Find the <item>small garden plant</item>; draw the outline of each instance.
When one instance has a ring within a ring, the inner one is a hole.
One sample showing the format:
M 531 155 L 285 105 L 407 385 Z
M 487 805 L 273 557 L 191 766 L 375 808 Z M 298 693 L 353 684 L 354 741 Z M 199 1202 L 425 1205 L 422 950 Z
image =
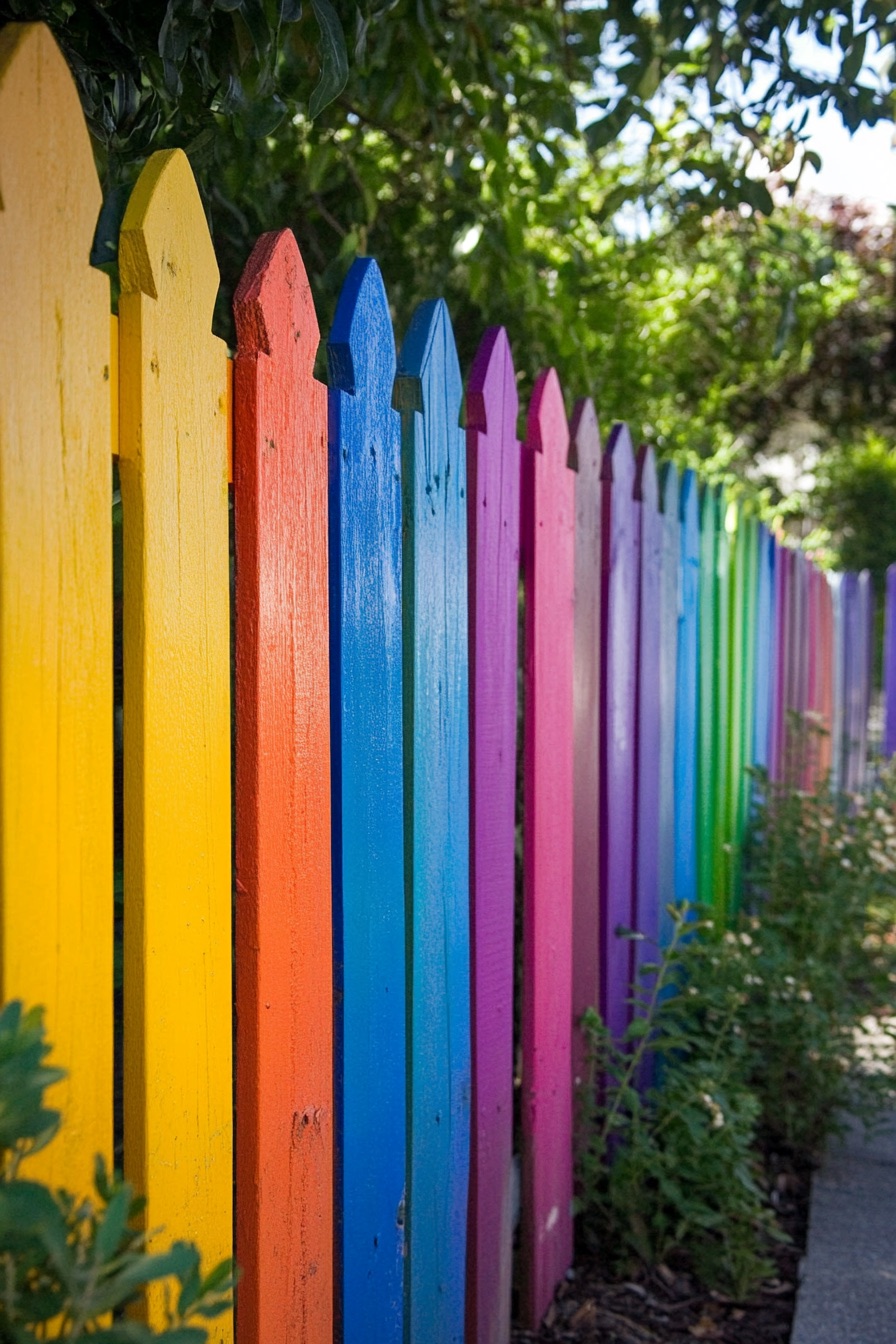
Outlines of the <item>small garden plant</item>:
M 583 1025 L 590 1053 L 591 1075 L 581 1090 L 580 1223 L 585 1238 L 605 1259 L 624 1269 L 635 1258 L 651 1266 L 682 1253 L 706 1286 L 742 1299 L 772 1271 L 770 1252 L 778 1232 L 762 1156 L 770 1147 L 801 1158 L 818 1156 L 826 1139 L 852 1116 L 871 1124 L 893 1100 L 894 990 L 896 975 L 896 772 L 889 766 L 865 796 L 836 797 L 826 785 L 812 795 L 756 777 L 757 806 L 745 874 L 743 908 L 721 928 L 710 911 L 675 908 L 673 939 L 657 963 L 645 966 L 645 982 L 632 1004 L 633 1018 L 622 1042 L 613 1042 L 596 1012 L 586 1014 Z
M 19 1175 L 22 1161 L 48 1144 L 57 1132 L 61 1116 L 44 1104 L 44 1090 L 63 1075 L 45 1062 L 48 1051 L 40 1009 L 24 1010 L 19 1002 L 10 1002 L 0 1012 L 0 1344 L 24 1344 L 34 1340 L 91 1338 L 110 1344 L 140 1344 L 153 1339 L 172 1344 L 204 1344 L 208 1335 L 203 1323 L 231 1307 L 233 1264 L 224 1261 L 203 1278 L 196 1246 L 177 1241 L 165 1253 L 149 1254 L 137 1220 L 143 1206 L 128 1184 L 109 1177 L 101 1157 L 96 1160 L 96 1200 L 82 1200 Z M 122 1314 L 139 1301 L 147 1284 L 164 1280 L 170 1290 L 167 1325 L 158 1331 Z

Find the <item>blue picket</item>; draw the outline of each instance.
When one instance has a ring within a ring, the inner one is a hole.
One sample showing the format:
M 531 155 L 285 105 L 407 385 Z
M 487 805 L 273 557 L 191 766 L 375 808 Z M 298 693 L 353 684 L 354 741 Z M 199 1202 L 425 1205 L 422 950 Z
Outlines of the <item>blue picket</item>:
M 462 1344 L 464 1335 L 466 1233 L 470 1140 L 469 767 L 466 444 L 459 422 L 462 387 L 452 328 L 442 299 L 418 305 L 401 349 L 395 395 L 402 417 L 403 568 L 406 906 L 409 923 L 409 1126 L 406 1331 L 410 1339 L 436 1344 Z
M 405 954 L 401 571 L 401 425 L 391 403 L 395 372 L 395 345 L 386 297 L 377 263 L 363 258 L 353 264 L 342 291 L 329 340 L 329 461 L 333 880 L 336 995 L 337 1217 L 337 1321 L 345 1344 L 400 1343 L 404 1335 L 403 1283 L 406 1116 L 405 1039 Z M 371 1134 L 388 1135 L 387 1142 L 371 1143 Z

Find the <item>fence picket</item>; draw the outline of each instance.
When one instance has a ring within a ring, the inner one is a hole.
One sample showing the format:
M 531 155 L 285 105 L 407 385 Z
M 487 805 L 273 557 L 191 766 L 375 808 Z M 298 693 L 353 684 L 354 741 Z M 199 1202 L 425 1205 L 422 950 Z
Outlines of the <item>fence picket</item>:
M 154 153 L 139 177 L 127 207 L 120 238 L 121 489 L 124 526 L 124 1014 L 125 1173 L 148 1199 L 143 1221 L 150 1231 L 164 1226 L 166 1241 L 180 1237 L 199 1240 L 210 1264 L 232 1252 L 231 918 L 228 487 L 226 413 L 226 348 L 209 330 L 219 277 L 200 199 L 186 156 L 178 150 Z M 164 1321 L 164 1288 L 156 1284 L 148 1290 L 150 1321 Z M 222 1344 L 233 1336 L 230 1314 L 213 1321 L 210 1338 Z
M 319 334 L 310 291 L 294 236 L 287 230 L 259 237 L 233 300 L 239 338 L 235 364 L 234 509 L 236 566 L 236 866 L 237 1107 L 237 1252 L 243 1271 L 238 1308 L 240 1344 L 278 1339 L 328 1344 L 332 1333 L 332 965 L 329 832 L 330 801 L 327 621 L 326 394 L 312 376 Z
M 370 1339 L 397 1344 L 403 1339 L 404 1204 L 406 1180 L 406 1050 L 401 573 L 401 419 L 391 405 L 396 366 L 395 345 L 387 300 L 378 265 L 369 258 L 355 260 L 342 290 L 328 344 L 330 372 L 329 429 L 331 702 L 333 777 L 333 869 L 335 941 L 338 1130 L 337 1181 L 338 1255 L 337 1315 L 344 1344 L 364 1344 Z M 374 1132 L 388 1139 L 371 1145 Z
M 717 491 L 708 486 L 703 486 L 700 500 L 700 567 L 698 591 L 699 595 L 698 726 L 698 748 L 696 834 L 698 871 L 697 891 L 699 901 L 706 906 L 713 905 L 714 887 L 714 851 L 715 813 L 719 764 L 716 754 L 714 734 L 715 710 L 714 694 L 715 682 L 716 594 L 718 584 L 716 560 L 718 529 Z
M 575 468 L 575 585 L 573 694 L 574 700 L 574 769 L 573 1022 L 577 1025 L 585 1010 L 599 1005 L 599 895 L 598 774 L 599 724 L 601 440 L 596 412 L 591 398 L 578 401 L 569 427 Z M 574 1028 L 573 1041 L 573 1077 L 583 1078 L 585 1066 L 583 1033 Z
M 884 669 L 885 724 L 884 735 L 884 753 L 889 756 L 896 754 L 896 563 L 888 567 L 886 575 Z
M 616 935 L 616 927 L 631 928 L 633 919 L 632 896 L 632 870 L 634 811 L 635 668 L 638 566 L 633 495 L 635 464 L 628 426 L 617 422 L 611 431 L 602 463 L 601 565 L 601 657 L 600 680 L 601 705 L 599 797 L 600 801 L 601 1011 L 608 1028 L 618 1038 L 629 1020 L 628 996 L 632 972 L 631 941 Z
M 698 768 L 699 686 L 700 549 L 701 545 L 698 505 L 698 486 L 695 473 L 689 469 L 684 472 L 680 484 L 678 509 L 679 531 L 679 567 L 676 663 L 675 736 L 673 776 L 674 782 L 674 832 L 675 842 L 674 897 L 676 902 L 695 903 L 698 897 L 697 803 Z M 667 944 L 671 930 L 667 916 L 662 940 Z
M 731 860 L 729 845 L 729 801 L 732 785 L 728 747 L 731 726 L 729 671 L 730 667 L 731 547 L 727 499 L 723 486 L 717 488 L 716 586 L 714 620 L 713 750 L 715 761 L 714 775 L 713 884 L 713 903 L 720 917 L 725 919 L 730 908 Z
M 757 536 L 757 582 L 755 607 L 757 634 L 753 677 L 754 699 L 752 744 L 751 749 L 755 766 L 767 769 L 769 764 L 770 723 L 774 641 L 774 539 L 764 524 L 759 524 Z
M 534 1330 L 546 1311 L 556 1286 L 572 1260 L 572 1086 L 571 1063 L 572 1013 L 573 714 L 575 474 L 567 467 L 570 441 L 560 384 L 554 369 L 538 375 L 528 412 L 527 442 L 523 452 L 521 548 L 526 589 L 525 662 L 523 1005 L 522 1010 L 523 1085 L 522 1118 L 523 1143 L 521 1252 L 522 1318 Z
M 0 381 L 0 978 L 1 997 L 45 1006 L 48 1037 L 68 1077 L 49 1092 L 48 1103 L 64 1112 L 59 1138 L 25 1165 L 24 1174 L 88 1194 L 97 1151 L 112 1160 L 112 557 L 110 515 L 111 365 L 108 280 L 87 263 L 102 196 L 74 81 L 50 32 L 43 26 L 13 24 L 0 33 L 0 139 L 3 330 Z
M 633 490 L 635 525 L 638 538 L 638 559 L 636 650 L 636 701 L 634 750 L 635 770 L 635 796 L 632 863 L 633 883 L 633 927 L 645 937 L 634 944 L 634 991 L 643 986 L 642 963 L 656 960 L 656 944 L 659 934 L 659 873 L 660 761 L 658 748 L 662 730 L 660 674 L 662 605 L 661 596 L 663 545 L 663 518 L 659 511 L 659 492 L 654 450 L 643 445 L 638 452 Z
M 409 1122 L 407 1320 L 410 1339 L 440 1344 L 462 1344 L 465 1314 L 465 1272 L 470 1130 L 469 795 L 466 461 L 464 436 L 459 424 L 462 387 L 450 319 L 443 300 L 422 303 L 415 312 L 399 356 L 396 396 L 402 415 L 404 544 L 403 561 L 406 906 L 409 922 Z
M 512 356 L 504 328 L 489 328 L 480 344 L 467 384 L 467 456 L 470 622 L 471 959 L 473 1032 L 473 1114 L 467 1254 L 467 1339 L 470 1344 L 506 1344 L 510 1334 L 513 1221 L 513 1011 L 515 819 L 520 482 L 520 448 L 516 433 L 518 398 Z
M 680 610 L 681 564 L 680 482 L 675 464 L 667 461 L 661 468 L 659 483 L 661 511 L 662 545 L 659 600 L 660 616 L 659 683 L 660 688 L 658 769 L 659 777 L 658 872 L 658 932 L 661 945 L 667 943 L 670 921 L 667 907 L 676 901 L 676 844 L 675 827 L 676 795 L 675 784 L 678 641 Z

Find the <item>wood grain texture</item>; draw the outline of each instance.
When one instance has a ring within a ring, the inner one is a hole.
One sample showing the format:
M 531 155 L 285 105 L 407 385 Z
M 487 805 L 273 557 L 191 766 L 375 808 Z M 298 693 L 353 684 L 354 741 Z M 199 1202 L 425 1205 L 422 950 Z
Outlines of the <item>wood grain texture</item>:
M 95 1152 L 112 1161 L 112 565 L 110 514 L 111 364 L 108 280 L 87 263 L 102 195 L 73 77 L 46 26 L 9 24 L 0 35 L 0 266 L 3 312 L 0 367 L 0 996 L 46 1007 L 46 1032 L 68 1077 L 49 1092 L 48 1103 L 63 1112 L 63 1127 L 51 1146 L 26 1163 L 22 1174 L 86 1194 L 91 1190 Z
M 219 277 L 200 199 L 186 156 L 177 150 L 151 156 L 131 195 L 120 237 L 121 479 L 124 563 L 124 1040 L 125 1172 L 148 1200 L 144 1217 L 152 1248 L 160 1243 L 155 1229 L 165 1226 L 165 1239 L 197 1239 L 210 1265 L 232 1252 L 231 914 L 228 488 L 226 441 L 226 348 L 209 331 Z M 164 1318 L 163 1291 L 157 1286 L 149 1292 L 149 1317 L 158 1327 Z M 223 1343 L 233 1336 L 230 1314 L 212 1322 L 210 1338 Z
M 585 1077 L 585 1041 L 577 1026 L 585 1010 L 599 1005 L 600 930 L 599 925 L 599 805 L 598 782 L 599 724 L 600 581 L 601 442 L 596 412 L 590 398 L 577 402 L 570 426 L 572 462 L 575 468 L 575 586 L 573 700 L 574 725 L 573 993 L 573 1080 Z
M 674 887 L 676 902 L 695 903 L 698 897 L 697 802 L 699 702 L 700 535 L 698 505 L 698 484 L 694 471 L 686 470 L 682 476 L 679 495 L 679 522 L 680 526 L 678 624 L 676 659 L 675 748 L 673 773 L 675 802 L 674 815 L 675 856 Z M 671 931 L 666 925 L 666 940 Z
M 884 669 L 885 726 L 884 731 L 884 753 L 889 756 L 896 754 L 896 563 L 888 567 L 886 575 Z
M 634 497 L 635 461 L 627 425 L 614 424 L 604 454 L 602 469 L 601 557 L 600 779 L 601 1013 L 611 1032 L 618 1037 L 625 1030 L 629 1017 L 628 997 L 632 978 L 631 940 L 616 935 L 617 928 L 631 929 L 633 921 L 633 839 L 635 792 L 635 736 L 638 555 Z
M 536 1328 L 572 1258 L 572 1088 L 571 1065 L 572 1005 L 573 722 L 575 474 L 568 468 L 569 434 L 560 385 L 554 369 L 538 376 L 529 407 L 522 473 L 523 500 L 521 545 L 526 589 L 524 700 L 524 882 L 522 1048 L 523 1052 L 522 1131 L 521 1317 L 528 1326 Z
M 634 943 L 633 989 L 637 992 L 648 986 L 642 967 L 644 962 L 655 962 L 659 927 L 659 884 L 660 758 L 662 723 L 660 677 L 662 598 L 663 520 L 659 510 L 659 490 L 654 451 L 643 445 L 638 452 L 633 493 L 638 543 L 635 745 L 635 798 L 632 865 L 633 883 L 633 926 L 646 940 Z
M 467 471 L 468 489 L 470 684 L 470 837 L 473 1112 L 467 1252 L 466 1344 L 506 1344 L 510 1334 L 513 1233 L 513 1007 L 515 820 L 520 483 L 520 447 L 517 437 L 518 396 L 510 346 L 503 327 L 488 329 L 479 347 L 467 384 Z
M 346 1344 L 401 1343 L 404 1332 L 404 1209 L 406 1178 L 406 1049 L 401 572 L 401 425 L 391 403 L 396 364 L 394 335 L 382 278 L 374 260 L 355 260 L 342 290 L 328 344 L 331 389 L 329 402 L 331 690 L 338 1129 L 337 1162 L 338 1265 L 337 1310 L 339 1332 Z M 371 1144 L 373 1134 L 383 1134 L 384 1141 Z
M 714 740 L 715 717 L 714 689 L 715 682 L 716 596 L 717 583 L 716 558 L 718 531 L 718 502 L 715 490 L 705 485 L 701 492 L 699 508 L 700 520 L 698 707 L 697 739 L 698 749 L 696 824 L 697 850 L 697 893 L 699 901 L 708 907 L 714 903 L 714 842 L 718 763 Z
M 676 836 L 675 831 L 676 794 L 675 781 L 676 738 L 676 711 L 678 695 L 678 642 L 681 588 L 681 555 L 680 482 L 677 469 L 672 462 L 662 463 L 659 475 L 662 539 L 659 604 L 659 668 L 660 730 L 658 760 L 659 793 L 658 846 L 658 935 L 661 946 L 668 943 L 672 923 L 666 907 L 675 903 Z
M 405 761 L 405 867 L 409 949 L 409 1167 L 406 1282 L 408 1338 L 440 1344 L 462 1344 L 464 1334 L 466 1237 L 470 1134 L 469 766 L 466 450 L 459 422 L 462 388 L 452 328 L 445 303 L 439 299 L 418 306 L 400 351 L 396 395 L 402 414 L 403 509 L 404 513 L 403 580 Z
M 310 290 L 295 238 L 288 230 L 259 237 L 233 299 L 238 341 L 234 373 L 234 514 L 236 569 L 236 739 L 237 1253 L 242 1272 L 238 1307 L 240 1344 L 273 1340 L 328 1344 L 332 1337 L 332 1203 L 333 1121 L 328 639 L 326 392 L 312 377 L 319 332 Z

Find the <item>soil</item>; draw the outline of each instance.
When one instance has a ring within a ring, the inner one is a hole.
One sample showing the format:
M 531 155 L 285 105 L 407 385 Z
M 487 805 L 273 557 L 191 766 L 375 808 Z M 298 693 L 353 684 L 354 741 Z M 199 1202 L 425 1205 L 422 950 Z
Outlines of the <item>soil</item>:
M 807 1162 L 773 1150 L 765 1155 L 772 1197 L 780 1225 L 791 1240 L 772 1250 L 777 1272 L 751 1299 L 739 1302 L 701 1287 L 683 1261 L 640 1270 L 624 1280 L 609 1278 L 592 1258 L 580 1257 L 555 1296 L 540 1330 L 535 1333 L 516 1328 L 512 1334 L 512 1344 L 675 1344 L 694 1344 L 695 1340 L 714 1341 L 718 1344 L 787 1344 L 791 1334 L 800 1262 L 805 1249 L 812 1167 Z

